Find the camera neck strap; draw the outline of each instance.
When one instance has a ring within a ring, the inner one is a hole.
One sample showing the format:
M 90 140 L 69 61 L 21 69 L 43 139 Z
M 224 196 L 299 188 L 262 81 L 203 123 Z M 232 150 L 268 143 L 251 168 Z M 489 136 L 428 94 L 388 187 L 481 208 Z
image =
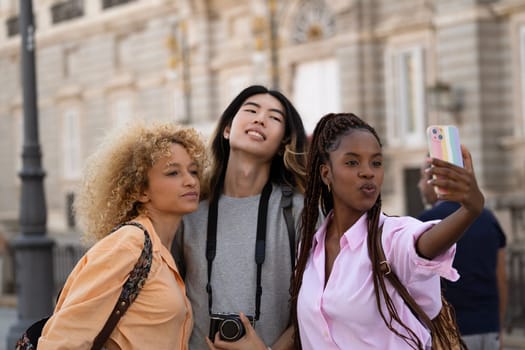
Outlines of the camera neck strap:
M 255 250 L 255 261 L 257 265 L 257 281 L 256 290 L 255 315 L 255 320 L 258 320 L 260 315 L 260 307 L 262 291 L 261 281 L 262 273 L 262 265 L 265 259 L 265 245 L 268 209 L 268 204 L 272 189 L 271 181 L 268 181 L 263 188 L 259 201 L 257 224 L 257 232 Z M 217 233 L 218 207 L 218 198 L 209 203 L 206 247 L 207 271 L 207 280 L 206 290 L 208 294 L 209 314 L 212 314 L 212 305 L 213 301 L 212 294 L 211 277 L 213 261 L 216 255 Z

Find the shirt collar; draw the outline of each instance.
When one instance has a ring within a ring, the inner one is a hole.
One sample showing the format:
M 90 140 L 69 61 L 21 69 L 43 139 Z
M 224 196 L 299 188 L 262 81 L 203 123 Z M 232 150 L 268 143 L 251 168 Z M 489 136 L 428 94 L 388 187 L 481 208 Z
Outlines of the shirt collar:
M 362 245 L 368 234 L 368 230 L 367 213 L 364 213 L 358 220 L 355 224 L 350 227 L 343 235 L 343 238 L 351 249 L 354 250 L 358 247 Z M 313 249 L 320 242 L 325 239 L 326 235 L 326 231 L 329 224 L 333 218 L 333 210 L 328 213 L 326 218 L 314 236 L 313 245 Z M 381 212 L 379 220 L 379 226 L 383 225 L 385 219 L 385 215 Z
M 152 251 L 156 252 L 159 251 L 162 245 L 160 238 L 156 232 L 151 221 L 148 217 L 143 215 L 138 216 L 131 221 L 135 221 L 139 223 L 144 226 L 144 228 L 148 231 L 150 238 L 152 242 Z
M 175 266 L 176 266 L 170 251 L 163 245 L 160 238 L 155 230 L 151 221 L 149 218 L 143 215 L 141 215 L 132 220 L 138 222 L 144 226 L 148 232 L 152 241 L 152 252 L 156 253 L 160 252 L 162 259 L 165 260 L 172 270 L 177 270 Z
M 333 215 L 333 211 L 334 210 L 330 211 L 322 222 L 321 226 L 318 229 L 314 235 L 312 244 L 312 248 L 315 248 L 319 243 L 324 241 L 326 234 L 326 230 L 329 223 L 332 219 Z
M 367 213 L 365 213 L 343 234 L 343 238 L 346 242 L 351 250 L 354 250 L 363 244 L 368 232 L 367 217 Z

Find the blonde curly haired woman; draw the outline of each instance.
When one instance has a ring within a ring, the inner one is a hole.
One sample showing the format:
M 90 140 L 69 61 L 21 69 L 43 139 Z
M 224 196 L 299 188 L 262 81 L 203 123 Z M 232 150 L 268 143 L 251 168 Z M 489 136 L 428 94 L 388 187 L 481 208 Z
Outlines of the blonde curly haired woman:
M 84 239 L 97 241 L 80 260 L 68 278 L 59 298 L 53 315 L 47 322 L 38 343 L 38 349 L 91 349 L 94 339 L 103 327 L 118 299 L 128 275 L 140 256 L 145 243 L 144 232 L 137 226 L 125 225 L 112 232 L 115 227 L 129 221 L 137 222 L 147 230 L 151 239 L 152 249 L 152 260 L 149 274 L 136 299 L 113 330 L 104 346 L 107 350 L 122 349 L 187 349 L 193 322 L 191 306 L 186 296 L 185 287 L 169 250 L 183 215 L 197 210 L 200 194 L 200 176 L 205 165 L 205 148 L 196 130 L 167 123 L 148 125 L 137 123 L 108 136 L 95 153 L 88 158 L 83 179 L 75 204 L 76 214 L 85 233 Z

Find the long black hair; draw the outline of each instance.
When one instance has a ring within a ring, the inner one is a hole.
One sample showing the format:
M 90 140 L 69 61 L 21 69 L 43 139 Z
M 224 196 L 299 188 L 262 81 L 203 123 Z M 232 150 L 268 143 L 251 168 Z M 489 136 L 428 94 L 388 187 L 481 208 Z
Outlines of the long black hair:
M 295 335 L 294 340 L 296 349 L 301 349 L 297 312 L 297 301 L 302 282 L 302 279 L 310 253 L 319 217 L 319 205 L 325 217 L 333 208 L 333 198 L 328 186 L 321 180 L 320 166 L 329 162 L 329 153 L 338 148 L 342 137 L 357 129 L 365 130 L 371 133 L 382 147 L 380 139 L 374 128 L 352 113 L 330 113 L 320 119 L 315 128 L 308 155 L 306 183 L 303 213 L 302 211 L 301 243 L 295 273 L 291 287 L 292 315 L 292 321 L 295 327 Z M 383 276 L 380 270 L 379 255 L 375 242 L 379 237 L 379 219 L 381 212 L 381 195 L 367 212 L 367 225 L 368 231 L 367 240 L 369 253 L 372 264 L 374 287 L 378 309 L 385 323 L 390 330 L 405 340 L 409 346 L 415 349 L 423 349 L 423 345 L 414 332 L 402 322 L 390 296 L 387 292 Z M 393 327 L 392 320 L 401 325 L 407 332 L 409 336 L 402 334 Z M 389 314 L 389 319 L 384 315 L 381 305 L 381 294 Z
M 225 128 L 231 125 L 235 116 L 248 97 L 259 94 L 269 94 L 278 100 L 284 108 L 285 120 L 285 133 L 280 150 L 273 157 L 270 173 L 270 179 L 274 182 L 281 184 L 287 184 L 303 193 L 304 185 L 307 139 L 301 117 L 291 102 L 280 91 L 272 90 L 260 85 L 252 85 L 241 91 L 226 108 L 219 120 L 211 139 L 211 167 L 203 190 L 207 192 L 210 200 L 218 199 L 221 194 L 230 151 L 229 140 L 224 137 L 223 133 Z

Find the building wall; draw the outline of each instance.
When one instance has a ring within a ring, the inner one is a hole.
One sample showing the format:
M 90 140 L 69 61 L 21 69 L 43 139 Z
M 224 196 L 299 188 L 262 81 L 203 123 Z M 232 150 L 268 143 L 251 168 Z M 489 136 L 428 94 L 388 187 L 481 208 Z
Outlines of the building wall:
M 422 75 L 417 76 L 425 90 L 442 80 L 462 93 L 462 109 L 456 113 L 437 111 L 430 106 L 427 94 L 422 97 L 420 127 L 433 123 L 453 123 L 459 126 L 462 140 L 472 151 L 479 183 L 489 198 L 501 197 L 525 186 L 525 125 L 522 98 L 520 29 L 525 25 L 525 0 L 413 0 L 395 1 L 385 0 L 278 1 L 275 19 L 278 29 L 278 66 L 279 88 L 289 97 L 295 96 L 294 79 L 300 64 L 335 59 L 339 73 L 339 81 L 333 84 L 339 88 L 341 110 L 353 112 L 369 121 L 377 128 L 385 143 L 386 171 L 383 198 L 385 210 L 392 214 L 406 214 L 407 200 L 404 173 L 419 166 L 427 149 L 422 132 L 415 138 L 392 137 L 397 133 L 391 100 L 398 82 L 389 76 L 394 55 L 408 50 L 421 59 Z M 128 118 L 158 119 L 189 123 L 209 136 L 217 118 L 230 100 L 244 86 L 251 83 L 272 84 L 272 68 L 267 1 L 199 1 L 137 0 L 107 9 L 102 9 L 102 1 L 84 1 L 83 16 L 56 24 L 52 23 L 51 6 L 64 1 L 33 1 L 37 26 L 36 43 L 40 141 L 42 148 L 50 232 L 69 232 L 66 222 L 66 195 L 74 191 L 79 176 L 66 175 L 64 155 L 66 114 L 75 111 L 79 116 L 80 139 L 78 151 L 81 162 L 92 152 L 105 130 Z M 19 168 L 22 110 L 20 67 L 20 35 L 8 36 L 6 20 L 17 15 L 17 1 L 0 1 L 0 159 L 0 219 L 17 217 L 20 182 L 16 175 Z

